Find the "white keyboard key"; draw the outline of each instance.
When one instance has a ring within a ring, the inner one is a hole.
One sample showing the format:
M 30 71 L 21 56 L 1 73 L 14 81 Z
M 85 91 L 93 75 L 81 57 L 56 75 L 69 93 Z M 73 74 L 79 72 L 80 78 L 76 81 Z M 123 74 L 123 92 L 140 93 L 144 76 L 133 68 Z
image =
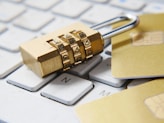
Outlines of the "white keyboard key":
M 86 103 L 97 99 L 101 98 L 105 96 L 109 96 L 113 94 L 121 91 L 125 89 L 125 87 L 120 88 L 116 88 L 111 86 L 108 86 L 104 84 L 97 82 L 93 82 L 94 84 L 94 89 L 83 98 L 78 104 Z
M 14 4 L 6 2 L 0 2 L 0 21 L 2 21 L 7 22 L 11 20 L 25 11 L 25 8 L 21 6 L 18 6 Z
M 52 15 L 48 13 L 41 12 L 33 10 L 30 10 L 28 11 L 21 16 L 17 19 L 15 20 L 14 24 L 17 26 L 27 29 L 34 31 L 36 31 L 42 28 L 43 27 L 51 21 L 53 20 L 53 15 Z
M 7 30 L 7 28 L 4 24 L 0 24 L 0 33 L 5 32 L 3 31 Z
M 141 1 L 133 0 L 113 0 L 109 3 L 112 5 L 127 9 L 137 11 L 137 10 L 141 10 L 145 5 L 145 2 Z
M 83 1 L 76 0 L 68 1 L 70 0 L 66 0 L 62 2 L 58 4 L 58 5 L 53 8 L 53 12 L 59 14 L 70 17 L 76 17 L 80 15 L 85 11 L 91 7 L 91 4 L 87 2 Z
M 45 27 L 42 31 L 44 34 L 49 33 L 61 28 L 66 26 L 69 25 L 74 22 L 74 21 L 70 19 L 62 18 L 59 17 L 57 18 L 52 22 Z
M 163 4 L 155 3 L 150 3 L 144 8 L 143 12 L 146 13 L 163 13 L 164 11 L 164 5 Z
M 83 96 L 89 91 L 93 88 L 93 86 L 92 82 L 78 77 L 70 74 L 65 73 L 59 76 L 59 77 L 55 79 L 44 88 L 43 89 L 41 93 L 41 95 L 56 101 L 63 103 L 67 105 L 71 105 L 75 103 Z
M 97 55 L 98 56 L 95 56 L 92 58 L 83 63 L 76 66 L 72 68 L 71 69 L 69 72 L 79 76 L 84 76 L 85 75 L 94 67 L 99 63 L 101 62 L 101 56 Z
M 21 57 L 19 53 L 11 53 L 0 49 L 0 59 L 1 57 L 0 62 L 1 67 L 0 70 L 0 78 L 4 78 L 6 76 L 10 73 L 12 72 L 17 68 L 22 65 L 22 61 Z
M 104 60 L 97 66 L 97 67 L 90 72 L 89 71 L 89 75 L 90 79 L 94 79 L 93 80 L 101 82 L 115 87 L 121 87 L 126 81 L 127 80 L 117 79 L 113 77 L 112 78 L 111 71 L 111 59 L 109 58 Z
M 137 79 L 133 80 L 128 84 L 127 88 L 131 88 L 137 86 L 141 84 L 146 83 L 152 80 L 153 79 L 147 78 L 143 79 Z
M 24 2 L 26 3 L 26 4 L 32 7 L 38 8 L 41 9 L 46 10 L 50 8 L 58 2 L 60 1 L 58 0 L 41 0 L 43 1 L 37 0 L 29 0 Z
M 48 76 L 44 78 L 42 78 L 38 76 L 29 69 L 24 65 L 25 66 L 23 66 L 14 72 L 7 78 L 7 82 L 14 85 L 27 90 L 30 91 L 36 91 L 46 84 L 53 78 L 57 75 L 55 74 L 53 74 Z
M 6 121 L 6 123 L 67 123 L 68 121 L 71 123 L 78 123 L 78 118 L 77 120 L 75 113 L 74 115 L 73 108 L 67 106 L 67 107 L 62 104 L 49 100 L 41 96 L 40 97 L 40 93 L 32 93 L 25 91 L 24 90 L 5 83 L 4 81 L 0 81 L 0 99 L 1 97 L 0 106 L 0 121 Z
M 121 14 L 122 12 L 121 10 L 107 6 L 104 6 L 99 5 L 95 6 L 89 10 L 82 16 L 82 20 L 88 22 L 96 24 L 107 20 L 112 19 L 112 18 L 117 16 Z
M 7 50 L 12 51 L 19 51 L 19 45 L 24 42 L 33 38 L 34 36 L 34 34 L 30 32 L 20 29 L 16 28 L 13 27 L 13 28 L 8 29 L 7 31 L 0 36 L 0 47 Z

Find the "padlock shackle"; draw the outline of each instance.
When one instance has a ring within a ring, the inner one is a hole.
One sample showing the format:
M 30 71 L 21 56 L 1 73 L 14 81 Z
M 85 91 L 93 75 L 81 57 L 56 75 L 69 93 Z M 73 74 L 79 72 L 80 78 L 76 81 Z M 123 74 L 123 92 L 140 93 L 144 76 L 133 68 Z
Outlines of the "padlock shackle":
M 108 26 L 115 23 L 125 20 L 131 20 L 129 23 L 122 26 L 114 29 L 109 32 L 108 32 L 104 34 L 102 34 L 102 37 L 105 39 L 109 38 L 113 36 L 128 30 L 132 28 L 138 24 L 139 22 L 139 18 L 136 16 L 128 14 L 125 15 L 121 16 L 119 16 L 114 18 L 100 23 L 92 26 L 91 28 L 93 29 L 97 29 L 96 30 L 104 27 L 108 25 Z

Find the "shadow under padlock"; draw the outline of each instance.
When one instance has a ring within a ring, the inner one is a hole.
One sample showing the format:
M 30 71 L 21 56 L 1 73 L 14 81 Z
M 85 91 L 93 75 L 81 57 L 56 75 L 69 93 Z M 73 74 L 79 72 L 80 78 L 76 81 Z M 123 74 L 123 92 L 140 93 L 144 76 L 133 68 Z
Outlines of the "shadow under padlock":
M 135 26 L 139 23 L 139 20 L 137 16 L 129 15 L 123 15 L 125 16 L 120 16 L 103 22 L 95 25 L 90 28 L 83 24 L 78 22 L 56 31 L 39 37 L 30 41 L 24 42 L 26 43 L 21 44 L 20 49 L 23 60 L 24 63 L 34 72 L 38 75 L 42 77 L 59 70 L 67 70 L 71 68 L 71 67 L 81 63 L 86 60 L 103 51 L 104 47 L 104 40 L 109 38 L 115 35 L 123 32 L 134 27 Z M 130 20 L 130 22 L 120 27 L 114 29 L 104 34 L 100 34 L 97 30 L 104 27 L 125 20 Z

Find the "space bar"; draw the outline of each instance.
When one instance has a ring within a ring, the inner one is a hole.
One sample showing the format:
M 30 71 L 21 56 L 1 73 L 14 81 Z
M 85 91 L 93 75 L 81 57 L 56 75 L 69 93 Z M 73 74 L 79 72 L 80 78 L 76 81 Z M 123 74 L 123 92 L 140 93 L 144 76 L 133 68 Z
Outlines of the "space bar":
M 59 103 L 49 100 L 48 100 L 45 98 L 36 93 L 36 95 L 32 95 L 32 94 L 16 87 L 8 84 L 5 81 L 1 80 L 0 81 L 0 100 L 1 98 L 0 105 L 0 111 L 1 109 L 0 116 L 0 121 L 22 123 L 42 123 L 67 122 L 72 116 L 72 121 L 73 123 L 77 123 L 77 122 L 73 113 L 71 110 L 66 110 L 66 107 L 62 105 Z M 63 115 L 59 115 L 62 114 L 64 114 L 64 116 L 68 116 L 63 118 Z

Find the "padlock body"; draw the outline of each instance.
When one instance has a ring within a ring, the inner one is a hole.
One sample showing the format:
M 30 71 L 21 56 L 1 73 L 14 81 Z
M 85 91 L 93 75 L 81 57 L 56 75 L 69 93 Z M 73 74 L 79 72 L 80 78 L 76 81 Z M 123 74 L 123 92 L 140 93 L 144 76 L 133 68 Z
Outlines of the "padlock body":
M 66 62 L 68 61 L 68 67 L 71 67 L 76 65 L 76 63 L 80 62 L 80 63 L 88 59 L 89 58 L 86 58 L 91 56 L 87 54 L 95 55 L 99 53 L 103 50 L 104 46 L 104 41 L 101 35 L 98 31 L 94 30 L 79 22 L 73 24 L 45 35 L 39 37 L 26 42 L 20 45 L 20 49 L 23 60 L 24 63 L 34 72 L 38 75 L 42 77 L 62 69 L 67 66 Z M 83 39 L 77 36 L 74 32 L 78 31 L 79 30 L 87 35 L 84 39 L 87 39 L 88 42 L 83 41 Z M 72 43 L 72 44 L 67 41 L 66 41 L 61 38 L 64 35 L 68 35 L 75 39 L 75 43 Z M 55 41 L 60 41 L 61 45 L 63 46 L 58 46 Z M 78 61 L 77 57 L 81 59 Z M 92 52 L 90 53 L 86 54 L 88 53 L 86 52 Z M 64 46 L 64 50 L 62 49 Z M 89 50 L 86 48 L 90 48 Z M 89 46 L 86 45 L 90 44 L 89 45 Z

